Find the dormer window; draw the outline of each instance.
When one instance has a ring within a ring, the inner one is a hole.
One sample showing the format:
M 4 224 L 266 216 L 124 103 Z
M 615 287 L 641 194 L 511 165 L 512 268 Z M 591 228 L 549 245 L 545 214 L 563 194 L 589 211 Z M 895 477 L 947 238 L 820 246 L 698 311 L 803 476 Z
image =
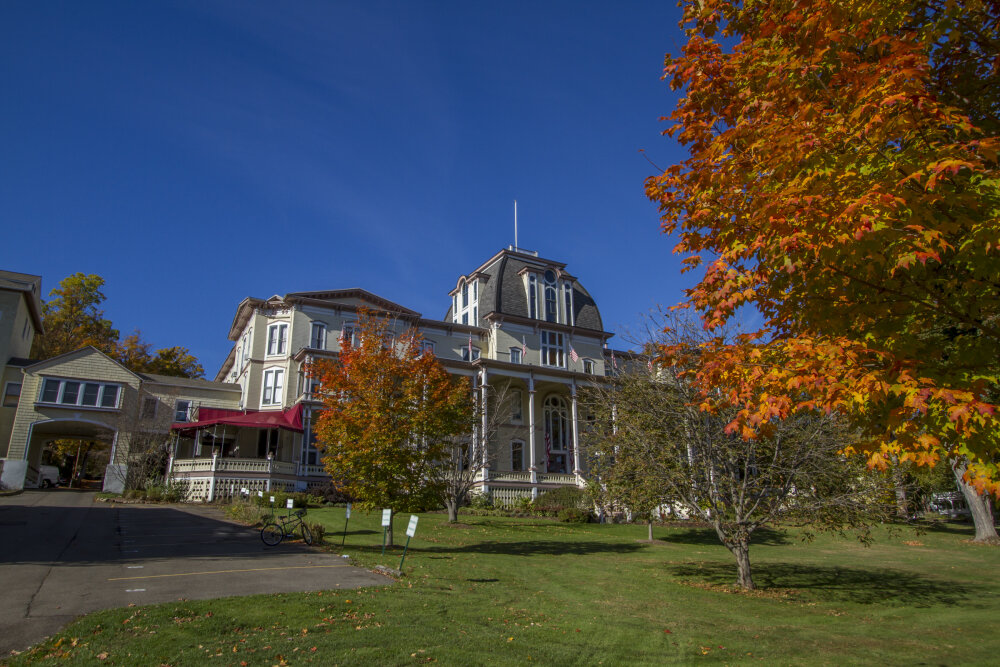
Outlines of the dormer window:
M 567 282 L 564 282 L 563 287 L 563 292 L 564 296 L 563 300 L 564 304 L 565 318 L 564 323 L 571 326 L 574 324 L 573 317 L 573 291 L 571 283 Z
M 469 325 L 478 326 L 478 281 L 474 280 L 467 282 L 463 280 L 457 293 L 453 298 L 453 322 Z
M 529 318 L 559 324 L 574 325 L 573 309 L 573 288 L 571 280 L 561 279 L 556 270 L 546 269 L 539 275 L 528 271 L 526 275 Z
M 528 279 L 529 305 L 529 317 L 532 319 L 537 319 L 537 282 L 535 274 L 529 274 Z

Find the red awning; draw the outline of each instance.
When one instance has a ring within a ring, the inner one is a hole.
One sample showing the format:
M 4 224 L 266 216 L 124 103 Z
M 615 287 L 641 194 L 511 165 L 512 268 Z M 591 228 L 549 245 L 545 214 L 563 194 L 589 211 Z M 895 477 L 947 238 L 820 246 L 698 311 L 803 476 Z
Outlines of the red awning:
M 173 423 L 171 427 L 171 431 L 179 431 L 183 435 L 189 435 L 195 430 L 217 425 L 245 427 L 261 429 L 270 428 L 278 428 L 303 433 L 302 405 L 298 404 L 284 411 L 244 411 L 215 408 L 201 407 L 198 411 L 198 421 Z

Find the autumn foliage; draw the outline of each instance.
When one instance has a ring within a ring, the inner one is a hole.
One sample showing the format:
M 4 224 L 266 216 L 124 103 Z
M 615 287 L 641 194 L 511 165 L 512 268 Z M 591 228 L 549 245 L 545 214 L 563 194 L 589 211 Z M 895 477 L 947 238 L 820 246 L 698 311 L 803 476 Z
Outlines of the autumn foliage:
M 63 279 L 50 293 L 50 299 L 43 303 L 43 334 L 35 339 L 31 356 L 40 359 L 46 359 L 91 346 L 110 356 L 133 371 L 183 377 L 201 377 L 205 370 L 188 348 L 177 346 L 159 349 L 154 352 L 151 344 L 143 340 L 138 329 L 121 340 L 119 331 L 105 315 L 101 306 L 106 298 L 102 290 L 105 282 L 100 275 L 77 273 Z
M 395 338 L 391 321 L 367 311 L 360 312 L 355 342 L 342 340 L 339 358 L 314 362 L 309 372 L 320 381 L 319 393 L 324 406 L 314 425 L 326 470 L 350 497 L 366 508 L 414 509 L 439 505 L 443 492 L 442 482 L 434 469 L 450 457 L 453 437 L 471 432 L 473 415 L 470 388 L 466 379 L 451 376 L 431 353 L 422 353 L 420 335 L 412 328 Z
M 739 408 L 729 430 L 753 439 L 776 418 L 818 409 L 851 415 L 867 436 L 863 449 L 874 466 L 893 458 L 931 465 L 944 456 L 970 458 L 969 476 L 978 487 L 1000 492 L 994 456 L 998 451 L 997 383 L 1000 372 L 1000 138 L 1000 4 L 994 0 L 683 0 L 687 41 L 679 55 L 666 57 L 664 78 L 683 93 L 665 132 L 687 146 L 691 156 L 647 181 L 647 195 L 659 204 L 663 231 L 675 235 L 688 270 L 702 267 L 704 274 L 686 299 L 710 331 L 754 309 L 763 324 L 734 342 L 717 338 L 697 350 L 697 376 L 704 409 Z M 665 348 L 666 357 L 682 355 L 682 350 Z

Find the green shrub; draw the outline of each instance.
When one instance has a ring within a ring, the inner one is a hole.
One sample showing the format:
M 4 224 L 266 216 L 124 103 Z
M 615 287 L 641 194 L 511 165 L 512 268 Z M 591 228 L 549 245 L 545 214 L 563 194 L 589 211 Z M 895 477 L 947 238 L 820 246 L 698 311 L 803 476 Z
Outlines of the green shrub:
M 477 510 L 492 510 L 496 507 L 492 498 L 485 494 L 480 493 L 473 495 L 469 503 L 467 504 L 467 508 Z
M 159 485 L 151 485 L 146 488 L 145 493 L 147 500 L 157 502 L 163 499 L 164 493 L 163 487 Z
M 572 523 L 587 523 L 590 519 L 590 514 L 585 510 L 573 508 L 562 509 L 558 514 L 558 519 L 563 522 Z
M 557 515 L 563 510 L 572 509 L 586 510 L 590 504 L 589 497 L 584 490 L 574 486 L 565 486 L 550 490 L 540 495 L 532 504 L 535 509 L 546 514 Z
M 312 523 L 304 522 L 312 534 L 314 540 L 314 544 L 323 544 L 326 527 L 321 523 Z
M 238 522 L 254 526 L 263 525 L 265 519 L 269 518 L 269 511 L 255 504 L 240 501 L 230 504 L 225 508 L 225 512 L 228 517 Z
M 185 498 L 187 489 L 186 485 L 180 482 L 172 481 L 164 488 L 163 499 L 168 502 L 180 502 Z

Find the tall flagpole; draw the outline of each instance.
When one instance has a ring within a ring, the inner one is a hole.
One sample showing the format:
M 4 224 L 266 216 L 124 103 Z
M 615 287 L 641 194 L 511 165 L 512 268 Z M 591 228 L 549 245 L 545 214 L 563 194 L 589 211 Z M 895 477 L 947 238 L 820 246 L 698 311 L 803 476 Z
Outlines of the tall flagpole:
M 518 248 L 517 219 L 517 202 L 518 201 L 514 200 L 514 222 L 515 242 L 514 247 L 516 252 Z

